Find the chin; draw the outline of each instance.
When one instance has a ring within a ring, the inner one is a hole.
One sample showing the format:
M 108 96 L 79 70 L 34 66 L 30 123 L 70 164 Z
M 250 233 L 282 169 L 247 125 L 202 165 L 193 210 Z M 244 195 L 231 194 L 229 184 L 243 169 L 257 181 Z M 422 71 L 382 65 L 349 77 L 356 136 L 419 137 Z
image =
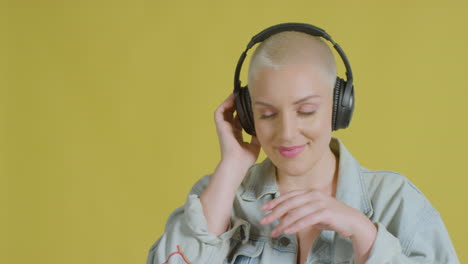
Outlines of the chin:
M 310 162 L 312 162 L 311 158 L 306 156 L 300 155 L 292 159 L 283 157 L 280 153 L 275 158 L 274 162 L 275 166 L 288 175 L 302 175 L 307 172 L 306 171 L 310 169 Z

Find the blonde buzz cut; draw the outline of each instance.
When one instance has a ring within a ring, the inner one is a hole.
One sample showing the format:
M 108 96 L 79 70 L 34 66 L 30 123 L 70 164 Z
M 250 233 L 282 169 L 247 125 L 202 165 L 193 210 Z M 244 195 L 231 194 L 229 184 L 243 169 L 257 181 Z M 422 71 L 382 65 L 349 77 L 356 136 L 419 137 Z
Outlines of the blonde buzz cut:
M 253 54 L 250 61 L 248 73 L 248 83 L 249 93 L 252 94 L 252 85 L 256 79 L 258 72 L 265 68 L 272 68 L 276 70 L 288 64 L 303 63 L 319 63 L 320 75 L 325 78 L 327 86 L 330 87 L 330 92 L 333 92 L 337 74 L 336 69 L 336 65 L 332 51 L 325 41 L 320 37 L 297 31 L 284 31 L 275 34 L 266 39 L 258 45 Z

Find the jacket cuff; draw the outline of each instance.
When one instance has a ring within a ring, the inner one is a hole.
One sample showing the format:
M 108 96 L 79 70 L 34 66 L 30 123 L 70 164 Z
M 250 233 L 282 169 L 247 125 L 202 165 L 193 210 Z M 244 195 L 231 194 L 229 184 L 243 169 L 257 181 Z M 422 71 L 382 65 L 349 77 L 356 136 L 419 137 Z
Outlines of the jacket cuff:
M 401 254 L 402 250 L 401 245 L 399 239 L 389 232 L 384 225 L 379 222 L 374 222 L 377 228 L 377 235 L 373 245 L 369 254 L 369 256 L 365 264 L 373 264 L 390 263 L 393 256 Z
M 202 204 L 197 194 L 190 194 L 187 198 L 187 200 L 184 206 L 184 220 L 189 229 L 193 236 L 202 242 L 207 244 L 214 245 L 218 245 L 223 244 L 224 241 L 230 240 L 233 236 L 240 237 L 240 238 L 244 244 L 247 241 L 250 228 L 250 224 L 246 221 L 240 218 L 233 216 L 231 216 L 228 230 L 222 234 L 218 236 L 208 231 L 207 222 L 203 212 Z

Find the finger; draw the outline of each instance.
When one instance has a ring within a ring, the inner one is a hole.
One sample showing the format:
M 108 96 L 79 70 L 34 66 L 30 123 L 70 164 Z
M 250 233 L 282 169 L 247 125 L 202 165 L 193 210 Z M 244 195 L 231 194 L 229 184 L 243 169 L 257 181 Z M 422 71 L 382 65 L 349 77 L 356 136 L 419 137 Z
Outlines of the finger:
M 272 236 L 275 236 L 280 234 L 294 223 L 307 215 L 312 214 L 321 209 L 323 208 L 317 203 L 311 202 L 310 202 L 308 203 L 289 211 L 283 218 L 281 218 L 280 224 L 277 225 L 272 231 Z
M 292 234 L 297 232 L 307 227 L 313 226 L 316 225 L 322 225 L 322 226 L 326 225 L 325 220 L 326 217 L 325 212 L 326 212 L 325 208 L 322 208 L 313 213 L 307 215 L 299 219 L 293 223 L 288 226 L 284 231 L 285 234 Z
M 303 206 L 308 203 L 312 201 L 313 201 L 313 193 L 300 193 L 295 196 L 291 197 L 283 202 L 279 203 L 275 208 L 273 208 L 272 212 L 264 217 L 260 222 L 262 224 L 269 224 L 282 217 L 287 213 L 292 210 L 299 207 Z
M 229 109 L 233 107 L 234 105 L 234 94 L 232 93 L 220 104 L 222 105 L 219 105 L 218 109 L 220 112 L 224 112 L 227 109 Z
M 232 123 L 234 120 L 234 114 L 235 110 L 233 106 L 229 107 L 225 107 L 222 113 L 223 117 L 223 119 L 229 123 Z
M 215 111 L 215 121 L 219 122 L 227 119 L 228 120 L 232 120 L 232 115 L 234 111 L 234 95 L 232 92 Z
M 289 198 L 302 193 L 306 192 L 306 190 L 296 190 L 294 191 L 288 192 L 262 205 L 261 209 L 265 211 L 268 211 L 275 207 L 278 204 L 284 201 Z
M 235 100 L 234 95 L 232 92 L 225 100 L 223 104 L 224 109 L 227 110 L 233 110 L 235 105 Z

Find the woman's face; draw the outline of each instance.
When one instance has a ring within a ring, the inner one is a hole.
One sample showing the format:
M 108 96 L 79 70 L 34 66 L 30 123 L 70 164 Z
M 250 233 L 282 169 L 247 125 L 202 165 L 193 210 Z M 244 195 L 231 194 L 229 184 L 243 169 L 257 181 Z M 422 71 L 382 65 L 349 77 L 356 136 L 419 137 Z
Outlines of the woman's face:
M 251 89 L 252 107 L 257 137 L 265 153 L 282 173 L 288 175 L 304 175 L 320 160 L 329 149 L 329 143 L 331 139 L 332 125 L 332 88 L 329 81 L 327 81 L 318 66 L 311 64 L 289 64 L 277 70 L 270 68 L 262 68 L 257 74 Z M 294 156 L 294 152 L 281 152 L 279 147 L 301 146 L 305 146 L 300 153 Z

